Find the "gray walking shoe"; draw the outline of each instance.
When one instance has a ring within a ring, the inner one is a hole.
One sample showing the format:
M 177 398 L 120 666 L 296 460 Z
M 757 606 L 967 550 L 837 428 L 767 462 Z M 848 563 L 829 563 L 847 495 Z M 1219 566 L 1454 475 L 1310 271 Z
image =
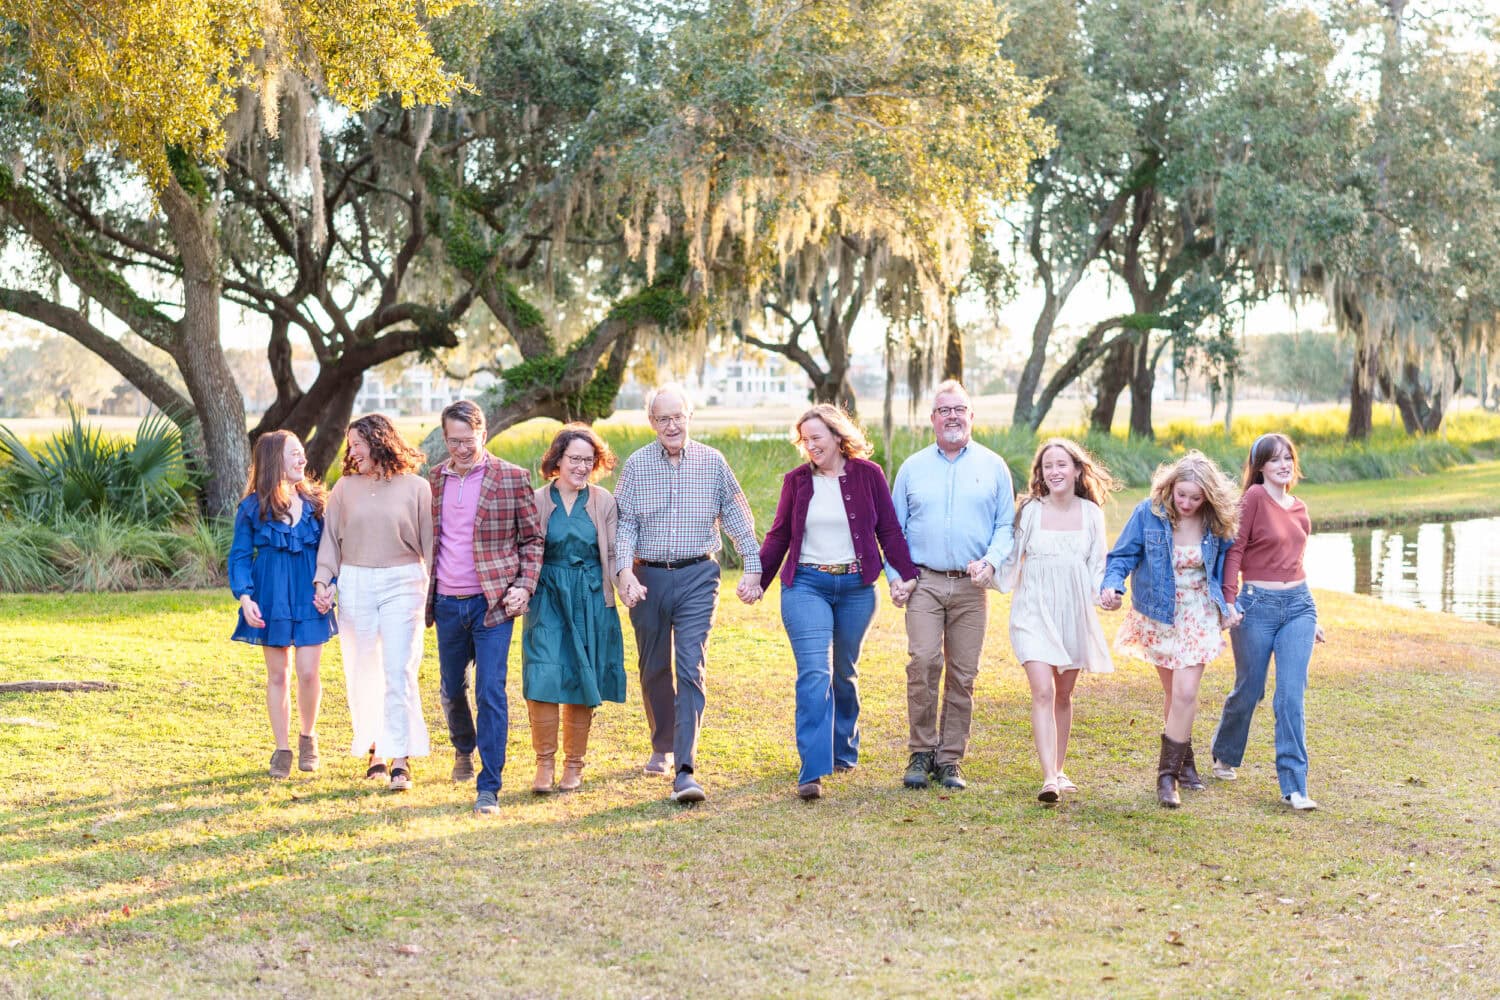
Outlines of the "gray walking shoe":
M 699 783 L 694 778 L 692 772 L 684 770 L 677 774 L 671 795 L 672 801 L 680 803 L 695 803 L 705 801 L 706 793 Z
M 269 764 L 269 776 L 275 779 L 284 779 L 289 778 L 293 758 L 292 751 L 279 749 L 274 751 Z
M 473 811 L 478 815 L 493 815 L 499 813 L 497 794 L 492 791 L 478 791 Z

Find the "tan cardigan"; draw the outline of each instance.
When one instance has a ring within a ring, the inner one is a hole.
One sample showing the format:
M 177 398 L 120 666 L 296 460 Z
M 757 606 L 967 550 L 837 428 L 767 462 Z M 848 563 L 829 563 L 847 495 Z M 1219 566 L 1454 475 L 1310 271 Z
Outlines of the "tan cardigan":
M 420 476 L 404 474 L 387 479 L 362 475 L 342 476 L 331 489 L 324 517 L 324 528 L 317 557 L 316 581 L 328 583 L 337 576 L 343 564 L 367 567 L 391 567 L 420 563 L 430 569 L 432 561 L 433 535 L 431 485 Z
M 607 607 L 616 607 L 614 581 L 611 569 L 614 564 L 618 515 L 615 500 L 609 491 L 597 485 L 591 484 L 586 497 L 585 511 L 594 525 L 599 541 L 601 568 L 604 581 L 603 596 Z M 554 506 L 550 494 L 552 483 L 548 483 L 535 491 L 536 502 L 544 535 Z

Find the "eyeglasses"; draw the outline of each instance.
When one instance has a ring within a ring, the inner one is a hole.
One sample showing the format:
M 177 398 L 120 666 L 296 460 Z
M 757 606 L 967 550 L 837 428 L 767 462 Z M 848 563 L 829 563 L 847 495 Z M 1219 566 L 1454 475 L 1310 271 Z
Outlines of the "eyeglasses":
M 961 404 L 960 405 L 944 406 L 938 406 L 933 408 L 933 413 L 939 416 L 945 417 L 950 416 L 963 416 L 968 412 L 969 407 Z
M 653 422 L 661 426 L 682 426 L 687 423 L 688 417 L 686 414 L 677 414 L 657 416 L 652 418 Z
M 591 454 L 589 455 L 566 454 L 562 456 L 562 461 L 577 467 L 592 467 L 595 461 L 595 456 Z
M 450 450 L 455 450 L 475 447 L 478 442 L 477 437 L 470 437 L 461 439 L 449 438 L 445 438 L 445 443 Z

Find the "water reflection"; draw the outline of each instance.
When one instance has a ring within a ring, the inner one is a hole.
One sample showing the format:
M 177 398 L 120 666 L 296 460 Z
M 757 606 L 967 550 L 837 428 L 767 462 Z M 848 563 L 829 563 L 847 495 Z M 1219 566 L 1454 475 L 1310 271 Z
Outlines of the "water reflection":
M 1396 605 L 1444 611 L 1472 620 L 1500 624 L 1500 517 L 1443 523 L 1414 523 L 1391 528 L 1362 529 L 1349 532 L 1316 532 L 1309 540 L 1304 563 L 1311 587 L 1373 595 Z

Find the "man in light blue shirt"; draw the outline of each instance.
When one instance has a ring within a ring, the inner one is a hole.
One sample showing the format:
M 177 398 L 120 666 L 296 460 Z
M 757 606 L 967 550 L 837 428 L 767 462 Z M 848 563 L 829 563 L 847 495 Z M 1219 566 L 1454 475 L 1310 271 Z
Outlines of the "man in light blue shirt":
M 892 575 L 892 594 L 898 606 L 905 606 L 910 661 L 907 668 L 910 759 L 903 780 L 908 788 L 927 788 L 931 777 L 952 790 L 966 787 L 960 768 L 970 734 L 973 687 L 979 668 L 987 620 L 987 587 L 1013 547 L 1015 506 L 1012 479 L 1003 457 L 971 440 L 973 413 L 967 391 L 954 379 L 937 386 L 931 417 L 937 441 L 910 456 L 899 469 L 892 491 L 897 517 L 921 572 L 918 579 L 904 584 Z

